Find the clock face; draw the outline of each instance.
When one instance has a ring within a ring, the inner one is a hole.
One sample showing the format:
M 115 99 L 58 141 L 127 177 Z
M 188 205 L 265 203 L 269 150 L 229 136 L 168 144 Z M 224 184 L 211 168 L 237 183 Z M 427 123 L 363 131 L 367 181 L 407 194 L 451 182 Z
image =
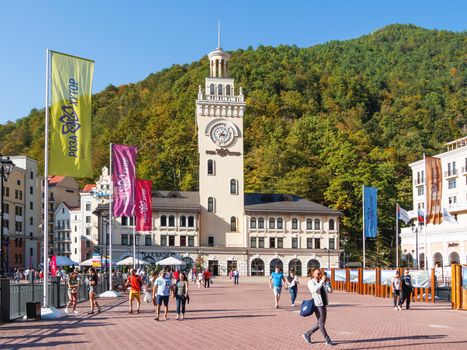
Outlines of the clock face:
M 211 128 L 210 135 L 211 140 L 217 145 L 221 147 L 227 147 L 233 143 L 234 139 L 234 131 L 233 127 L 230 123 L 226 122 L 218 122 Z

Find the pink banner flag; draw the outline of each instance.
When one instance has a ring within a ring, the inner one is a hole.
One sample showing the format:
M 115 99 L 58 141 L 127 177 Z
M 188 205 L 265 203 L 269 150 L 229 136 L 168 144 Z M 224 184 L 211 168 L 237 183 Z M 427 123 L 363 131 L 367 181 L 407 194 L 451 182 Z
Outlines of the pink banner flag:
M 128 217 L 134 216 L 134 194 L 135 190 L 136 160 L 137 147 L 124 145 L 114 144 L 112 147 L 112 171 L 113 193 L 113 211 L 115 217 L 127 216 Z
M 152 231 L 152 181 L 148 180 L 141 180 L 137 179 L 136 182 L 136 194 L 135 198 L 136 200 L 135 204 L 136 216 L 136 231 L 140 232 L 143 231 Z
M 58 271 L 57 263 L 56 260 L 56 256 L 52 256 L 50 260 L 50 272 L 52 277 L 56 276 Z

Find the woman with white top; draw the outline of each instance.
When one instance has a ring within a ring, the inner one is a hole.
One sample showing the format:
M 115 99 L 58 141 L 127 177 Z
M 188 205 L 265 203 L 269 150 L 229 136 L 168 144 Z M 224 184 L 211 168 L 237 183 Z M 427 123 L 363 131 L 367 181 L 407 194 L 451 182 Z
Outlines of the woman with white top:
M 295 308 L 295 301 L 297 297 L 298 293 L 298 288 L 299 282 L 298 277 L 295 273 L 294 269 L 292 267 L 289 272 L 289 276 L 287 278 L 287 284 L 289 288 L 289 292 L 291 297 L 291 306 Z
M 396 273 L 392 280 L 393 295 L 394 309 L 395 310 L 401 310 L 400 301 L 401 303 L 401 294 L 402 282 L 401 280 L 399 271 L 396 271 Z

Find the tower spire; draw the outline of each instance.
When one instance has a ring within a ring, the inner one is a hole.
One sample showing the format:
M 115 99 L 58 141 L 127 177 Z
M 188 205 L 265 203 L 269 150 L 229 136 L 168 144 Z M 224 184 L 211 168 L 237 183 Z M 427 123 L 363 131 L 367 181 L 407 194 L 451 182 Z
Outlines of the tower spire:
M 217 49 L 221 50 L 221 23 L 219 19 L 218 24 L 218 42 Z

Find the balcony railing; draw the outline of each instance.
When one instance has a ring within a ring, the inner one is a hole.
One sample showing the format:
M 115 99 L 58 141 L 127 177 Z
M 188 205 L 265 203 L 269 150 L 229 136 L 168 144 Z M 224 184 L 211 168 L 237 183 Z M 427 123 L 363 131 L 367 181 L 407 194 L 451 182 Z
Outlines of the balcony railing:
M 424 183 L 423 179 L 414 179 L 414 185 L 418 186 L 419 185 L 423 185 Z
M 454 177 L 458 175 L 458 169 L 456 168 L 450 171 L 446 171 L 444 172 L 444 176 L 445 178 Z

